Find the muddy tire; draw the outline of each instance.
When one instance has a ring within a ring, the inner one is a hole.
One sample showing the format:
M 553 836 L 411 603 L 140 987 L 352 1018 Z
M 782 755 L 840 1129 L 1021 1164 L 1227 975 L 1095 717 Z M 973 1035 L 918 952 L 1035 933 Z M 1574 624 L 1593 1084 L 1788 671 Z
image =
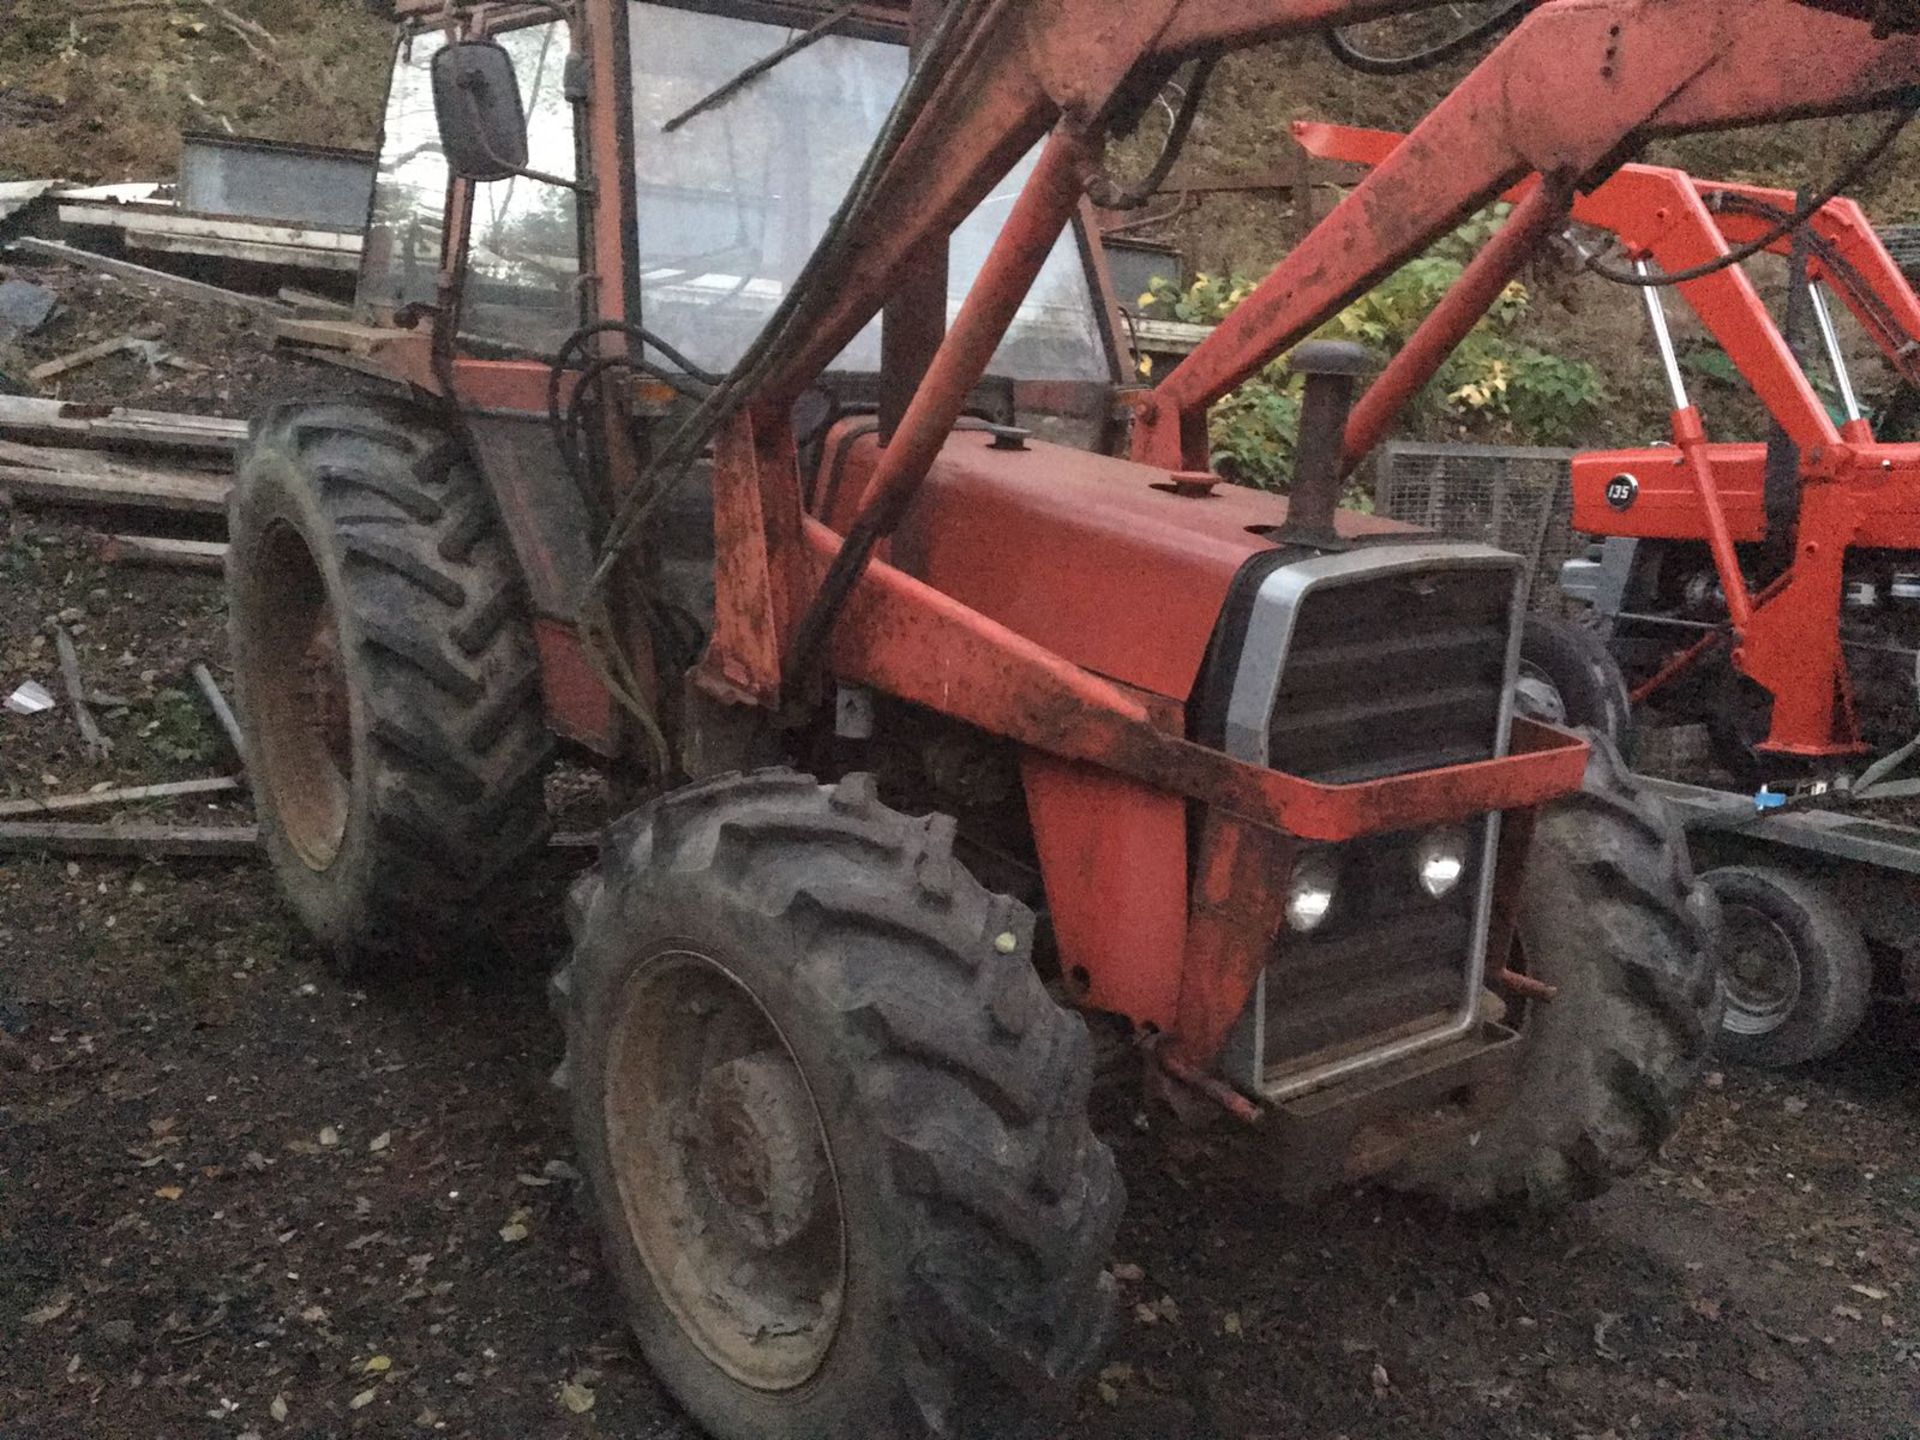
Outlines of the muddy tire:
M 1103 1267 L 1124 1198 L 1112 1157 L 1085 1120 L 1092 1056 L 1084 1022 L 1049 999 L 1031 965 L 1032 915 L 1013 900 L 986 892 L 951 856 L 952 821 L 909 818 L 881 806 L 866 775 L 827 788 L 787 770 L 707 781 L 667 796 L 613 828 L 598 871 L 577 884 L 569 906 L 576 947 L 553 987 L 568 1032 L 564 1078 L 592 1203 L 629 1323 L 654 1371 L 702 1426 L 722 1440 L 819 1440 L 846 1435 L 1019 1437 L 1042 1425 L 1102 1348 L 1113 1301 Z
M 1720 1055 L 1737 1063 L 1773 1067 L 1797 1065 L 1832 1053 L 1858 1030 L 1868 1010 L 1873 969 L 1860 929 L 1819 883 L 1774 866 L 1728 866 L 1710 872 L 1704 877 L 1719 899 L 1725 919 L 1722 946 L 1724 987 L 1728 1003 L 1718 1043 Z
M 1693 878 L 1683 837 L 1663 803 L 1637 785 L 1610 744 L 1592 736 L 1594 746 L 1582 790 L 1541 812 L 1523 888 L 1516 964 L 1558 991 L 1550 1002 L 1530 1002 L 1522 1023 L 1520 1070 L 1512 1103 L 1466 1142 L 1415 1156 L 1389 1180 L 1397 1187 L 1438 1196 L 1460 1210 L 1517 1202 L 1547 1210 L 1594 1196 L 1656 1155 L 1703 1068 L 1721 1021 L 1716 946 L 1719 914 L 1711 890 Z
M 1515 704 L 1522 715 L 1554 724 L 1591 730 L 1606 736 L 1624 754 L 1632 754 L 1632 715 L 1628 689 L 1619 665 L 1600 637 L 1592 630 L 1561 618 L 1534 614 L 1525 618 Z
M 284 894 L 310 931 L 343 959 L 433 952 L 483 924 L 524 857 L 547 833 L 542 782 L 554 749 L 543 719 L 530 615 L 512 558 L 479 475 L 454 442 L 410 406 L 362 398 L 276 406 L 254 423 L 229 504 L 228 589 L 236 698 L 263 841 Z

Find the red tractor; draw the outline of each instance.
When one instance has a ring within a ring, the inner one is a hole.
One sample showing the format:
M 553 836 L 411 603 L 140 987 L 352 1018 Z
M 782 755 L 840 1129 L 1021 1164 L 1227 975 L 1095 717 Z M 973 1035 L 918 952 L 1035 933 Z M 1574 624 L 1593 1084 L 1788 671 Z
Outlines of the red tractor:
M 1857 203 L 1833 196 L 1809 206 L 1805 227 L 1782 227 L 1799 202 L 1787 191 L 1699 179 L 1672 167 L 1627 163 L 1574 201 L 1570 220 L 1613 237 L 1623 252 L 1617 270 L 1589 255 L 1588 264 L 1617 280 L 1658 282 L 1666 274 L 1775 422 L 1771 441 L 1709 441 L 1701 413 L 1692 405 L 1657 283 L 1641 288 L 1674 406 L 1671 444 L 1579 454 L 1572 462 L 1572 528 L 1610 541 L 1600 562 L 1575 561 L 1562 584 L 1595 603 L 1598 629 L 1535 622 L 1523 651 L 1522 706 L 1538 716 L 1626 735 L 1629 705 L 1654 707 L 1668 722 L 1704 720 L 1723 766 L 1744 783 L 1833 774 L 1912 738 L 1920 720 L 1915 691 L 1920 618 L 1920 445 L 1879 442 L 1853 387 L 1827 295 L 1838 297 L 1910 392 L 1920 381 L 1920 301 Z M 1793 259 L 1788 315 L 1804 306 L 1842 414 L 1835 421 L 1800 355 L 1737 260 L 1759 252 Z M 1401 144 L 1400 135 L 1331 125 L 1296 124 L 1295 135 L 1314 156 L 1374 166 Z M 1519 201 L 1537 177 L 1503 197 Z
M 232 501 L 230 577 L 235 668 L 265 842 L 295 910 L 331 947 L 365 960 L 482 931 L 542 834 L 541 778 L 558 745 L 600 760 L 639 798 L 569 902 L 575 949 L 553 981 L 581 1162 L 629 1319 L 651 1364 L 702 1425 L 725 1438 L 1017 1434 L 1099 1353 L 1113 1287 L 1102 1269 L 1123 1196 L 1111 1153 L 1089 1130 L 1090 1016 L 1135 1040 L 1165 1094 L 1248 1126 L 1299 1192 L 1372 1176 L 1461 1205 L 1584 1197 L 1654 1154 L 1700 1067 L 1717 1018 L 1711 900 L 1693 884 L 1676 830 L 1606 745 L 1514 715 L 1523 562 L 1336 512 L 1342 437 L 1380 427 L 1580 191 L 1648 134 L 1883 103 L 1920 75 L 1920 43 L 1787 0 L 1542 4 L 1202 347 L 1151 391 L 1124 387 L 1083 200 L 1104 148 L 1184 60 L 1393 8 L 1265 0 L 824 5 L 616 0 L 521 5 L 399 0 L 403 32 L 360 294 L 371 323 L 335 337 L 392 395 L 289 403 L 259 417 Z M 1346 348 L 1297 350 L 1309 381 L 1292 502 L 1218 483 L 1206 465 L 1207 406 L 1457 220 L 1533 170 L 1549 176 L 1349 417 L 1359 366 Z

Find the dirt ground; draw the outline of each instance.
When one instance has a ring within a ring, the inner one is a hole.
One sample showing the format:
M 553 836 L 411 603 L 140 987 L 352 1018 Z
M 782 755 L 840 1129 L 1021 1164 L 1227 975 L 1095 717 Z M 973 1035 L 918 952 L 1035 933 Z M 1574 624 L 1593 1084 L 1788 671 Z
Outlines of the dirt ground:
M 297 933 L 262 866 L 0 857 L 0 1435 L 9 1440 L 169 1440 L 208 1436 L 692 1437 L 628 1343 L 574 1193 L 571 1140 L 547 1078 L 560 1050 L 541 987 L 560 950 L 561 862 L 536 878 L 540 901 L 459 972 L 392 982 L 343 980 Z M 1919 1436 L 1920 1063 L 1905 1016 L 1888 1012 L 1834 1061 L 1787 1076 L 1716 1072 L 1661 1164 L 1596 1204 L 1560 1220 L 1462 1220 L 1364 1189 L 1296 1210 L 1244 1185 L 1212 1139 L 1167 1129 L 1121 1084 L 1098 1097 L 1102 1128 L 1121 1154 L 1132 1197 L 1113 1262 L 1124 1300 L 1108 1364 L 1083 1390 L 1060 1438 L 1592 1440 Z M 128 701 L 104 719 L 117 748 L 105 765 L 85 760 L 65 708 L 30 717 L 0 713 L 0 795 L 31 795 L 225 772 L 234 765 L 185 675 L 193 659 L 223 659 L 219 581 L 102 566 L 86 520 L 0 509 L 0 690 L 34 678 L 58 692 L 51 627 L 73 630 L 91 683 Z M 278 360 L 242 321 L 171 314 L 123 287 L 52 269 L 71 313 L 20 347 L 31 363 L 140 322 L 203 327 L 210 372 L 80 370 L 65 394 L 234 413 L 324 378 Z M 157 812 L 239 818 L 243 805 Z

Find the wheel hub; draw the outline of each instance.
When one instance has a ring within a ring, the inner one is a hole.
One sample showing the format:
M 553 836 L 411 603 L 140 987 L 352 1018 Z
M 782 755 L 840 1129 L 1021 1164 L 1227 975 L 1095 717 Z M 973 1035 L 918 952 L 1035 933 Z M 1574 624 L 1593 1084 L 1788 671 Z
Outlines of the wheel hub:
M 840 1192 L 820 1113 L 792 1048 L 754 994 L 713 958 L 686 949 L 658 954 L 634 969 L 626 983 L 608 1034 L 603 1110 L 610 1161 L 631 1239 L 659 1297 L 688 1335 L 715 1364 L 749 1387 L 776 1392 L 802 1385 L 821 1367 L 838 1327 L 846 1288 L 845 1235 Z
M 713 1067 L 702 1082 L 693 1107 L 688 1137 L 694 1167 L 716 1216 L 756 1250 L 773 1251 L 797 1238 L 816 1219 L 826 1174 L 816 1137 L 812 1106 L 797 1071 L 782 1052 L 764 1051 Z
M 1550 724 L 1563 725 L 1567 722 L 1566 704 L 1557 687 L 1537 666 L 1522 660 L 1514 685 L 1515 706 L 1527 718 Z
M 1736 1034 L 1765 1035 L 1784 1023 L 1799 1000 L 1801 985 L 1800 965 L 1792 939 L 1769 917 L 1745 905 L 1724 906 L 1723 975 L 1728 1004 L 1725 1027 Z
M 331 868 L 345 839 L 354 785 L 354 768 L 350 695 L 337 618 L 320 568 L 303 537 L 290 523 L 275 522 L 263 536 L 245 582 L 260 592 L 249 609 L 256 632 L 249 637 L 253 742 L 249 762 L 271 796 L 272 806 L 287 840 L 299 859 L 317 873 Z

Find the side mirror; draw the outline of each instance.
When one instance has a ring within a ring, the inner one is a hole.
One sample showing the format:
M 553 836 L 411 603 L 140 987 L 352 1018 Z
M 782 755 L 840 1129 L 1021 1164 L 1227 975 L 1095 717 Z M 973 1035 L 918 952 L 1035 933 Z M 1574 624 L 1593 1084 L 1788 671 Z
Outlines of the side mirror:
M 529 154 L 527 122 L 510 52 L 495 41 L 456 41 L 443 47 L 432 59 L 432 82 L 436 116 L 444 153 L 455 176 L 472 181 L 497 181 L 525 171 Z

